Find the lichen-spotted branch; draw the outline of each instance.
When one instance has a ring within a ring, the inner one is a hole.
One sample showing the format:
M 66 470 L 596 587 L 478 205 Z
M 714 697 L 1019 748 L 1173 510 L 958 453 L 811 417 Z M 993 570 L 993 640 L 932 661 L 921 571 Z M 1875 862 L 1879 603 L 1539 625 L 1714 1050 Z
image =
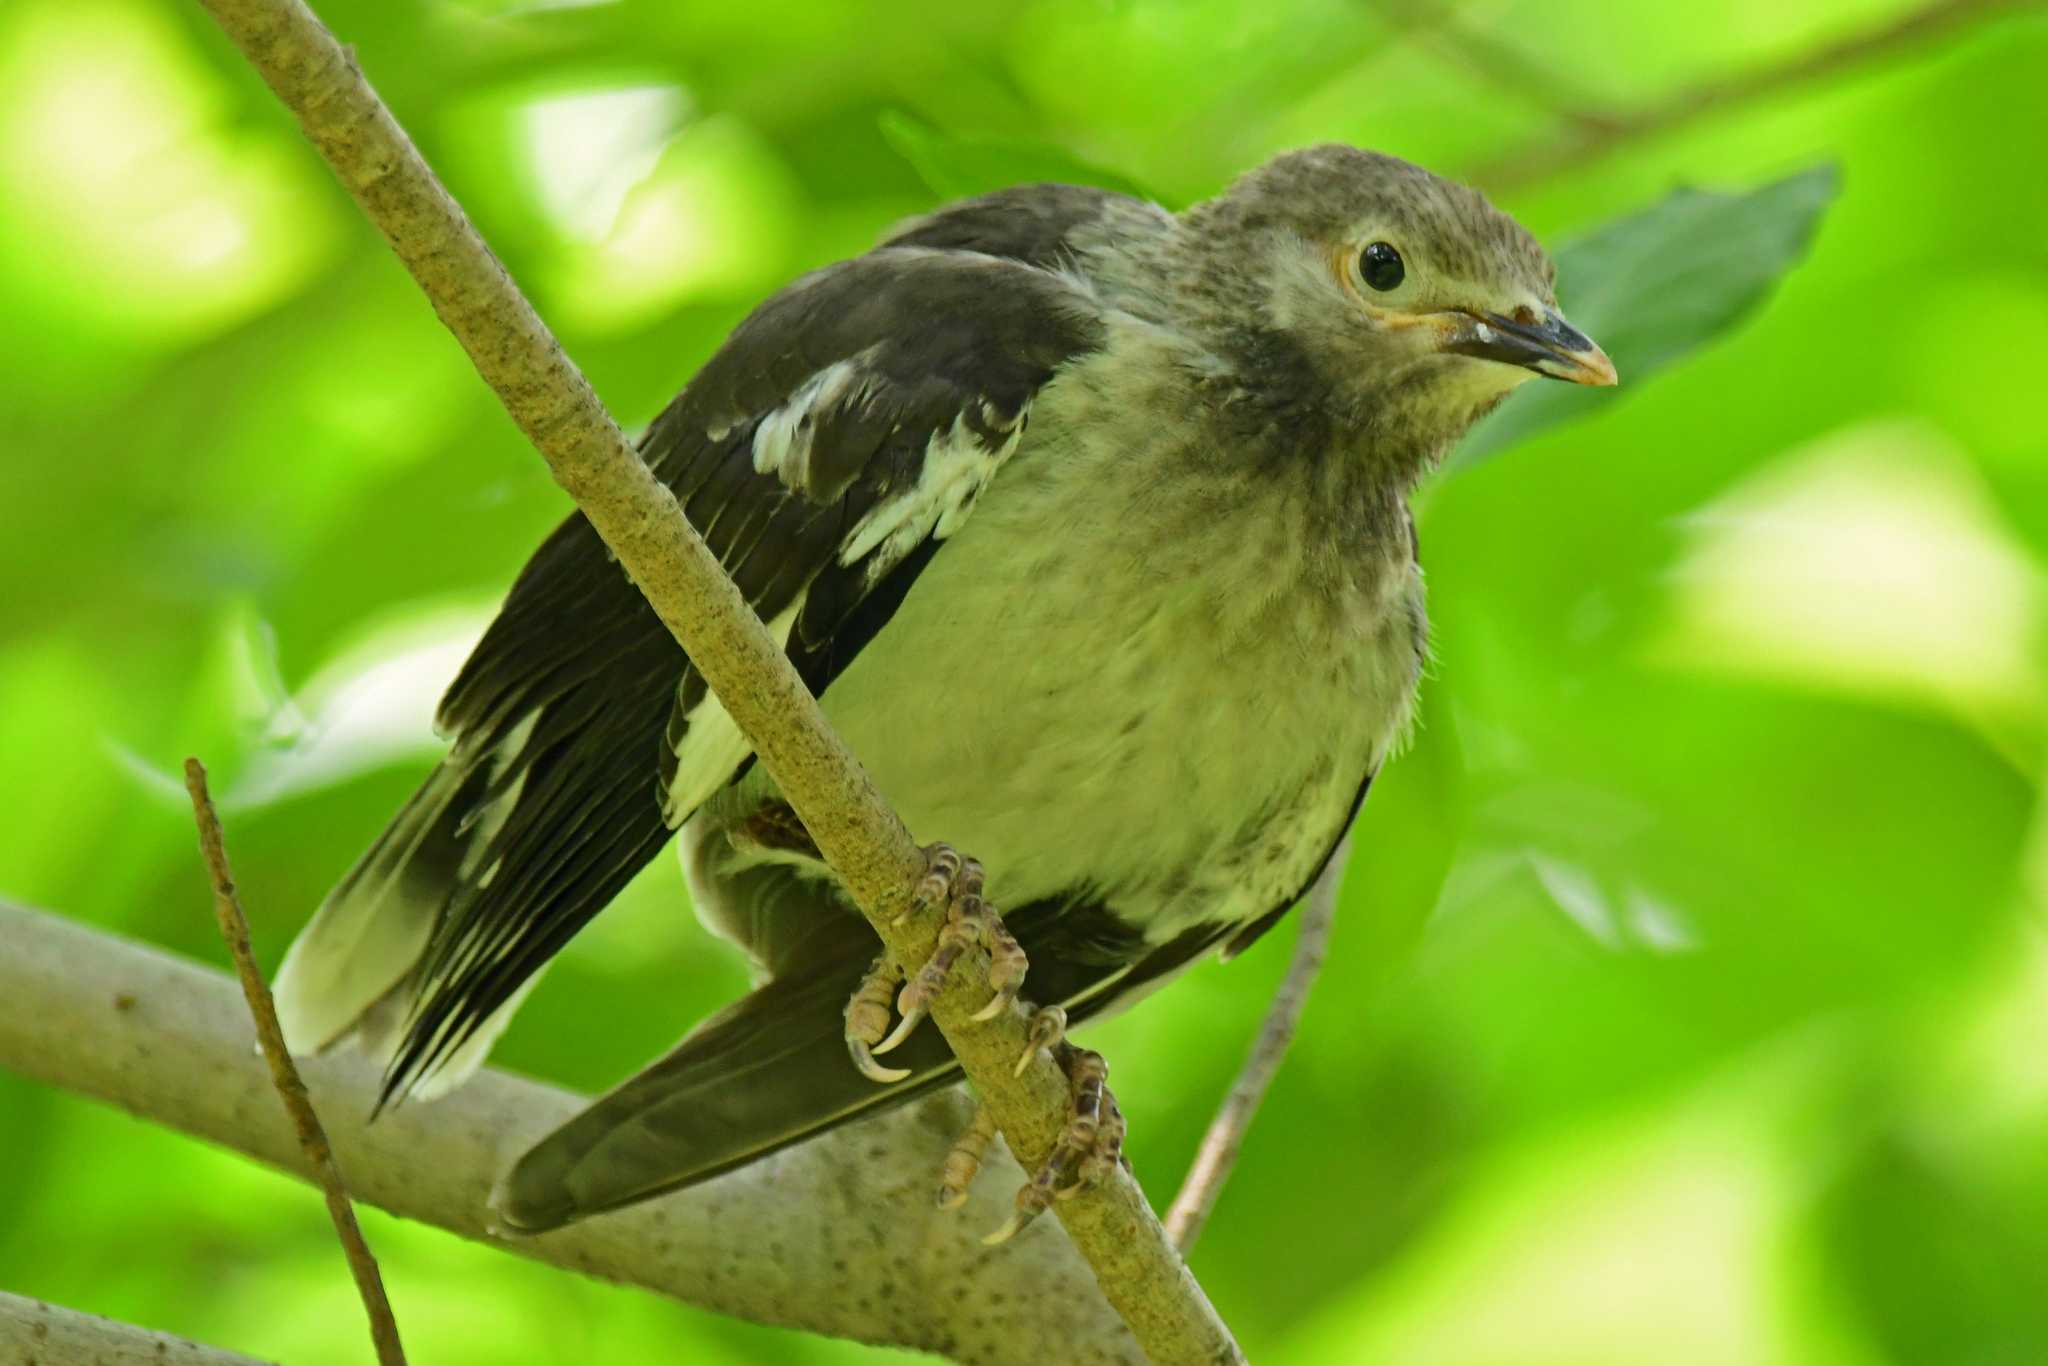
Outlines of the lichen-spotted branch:
M 978 1245 L 1023 1173 L 999 1151 L 963 1211 L 942 1213 L 930 1199 L 936 1173 L 973 1107 L 959 1091 L 942 1092 L 860 1126 L 849 1126 L 688 1191 L 541 1236 L 504 1241 L 490 1232 L 485 1196 L 504 1163 L 580 1109 L 585 1098 L 487 1068 L 453 1094 L 430 1105 L 402 1105 L 370 1124 L 365 1105 L 330 1106 L 325 1129 L 357 1200 L 544 1263 L 605 1278 L 755 1322 L 934 1352 L 978 1366 L 1030 1366 L 1050 1360 L 1086 1366 L 1138 1366 L 1144 1359 L 1067 1238 L 1028 1237 L 991 1256 Z M 195 1136 L 310 1181 L 304 1151 L 249 1040 L 248 1012 L 234 983 L 216 970 L 56 915 L 0 903 L 0 1068 L 78 1095 L 100 1099 L 168 1130 Z M 376 1065 L 352 1049 L 301 1061 L 307 1083 L 322 1095 L 370 1096 L 379 1080 Z

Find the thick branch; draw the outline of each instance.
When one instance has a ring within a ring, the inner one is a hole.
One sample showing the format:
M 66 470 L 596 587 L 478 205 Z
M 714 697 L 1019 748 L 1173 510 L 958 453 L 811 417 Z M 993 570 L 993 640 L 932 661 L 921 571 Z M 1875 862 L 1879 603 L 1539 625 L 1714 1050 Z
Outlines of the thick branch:
M 201 0 L 286 106 L 411 272 L 479 370 L 716 692 L 830 863 L 900 962 L 921 965 L 935 948 L 937 928 L 926 916 L 892 924 L 924 866 L 910 835 L 827 724 L 795 672 L 664 487 L 641 460 L 347 55 L 300 0 Z M 1128 1174 L 1119 1169 L 1101 1184 L 1057 1205 L 1059 1217 L 1096 1272 L 1098 1283 L 1156 1362 L 1235 1361 L 1242 1356 Z M 1026 1017 L 1020 1008 L 980 1028 L 967 1018 L 990 997 L 985 961 L 955 974 L 932 1014 L 1017 1155 L 1033 1167 L 1049 1156 L 1063 1126 L 1068 1083 L 1048 1057 L 1014 1077 L 1009 1065 L 1027 1049 Z
M 1554 140 L 1527 146 L 1471 172 L 1471 179 L 1491 190 L 1507 190 L 1542 181 L 1601 158 L 1630 143 L 1683 128 L 1712 115 L 1728 112 L 1813 82 L 1956 35 L 1998 14 L 2043 8 L 2043 0 L 1934 0 L 1866 31 L 1792 55 L 1782 61 L 1691 85 L 1640 107 L 1602 111 L 1575 106 L 1568 129 Z M 1464 56 L 1475 71 L 1488 71 L 1486 56 L 1468 49 Z M 1501 49 L 1489 43 L 1486 48 L 1496 57 Z M 1492 70 L 1496 80 L 1503 74 L 1497 64 Z
M 1176 1245 L 1186 1254 L 1199 1236 L 1235 1164 L 1246 1133 L 1284 1059 L 1325 956 L 1339 894 L 1351 851 L 1351 836 L 1347 832 L 1333 852 L 1298 915 L 1297 938 L 1290 964 L 1253 1046 L 1223 1105 L 1212 1121 L 1189 1172 L 1164 1221 Z
M 486 1196 L 495 1172 L 584 1103 L 572 1094 L 488 1069 L 444 1101 L 399 1106 L 370 1126 L 363 1122 L 378 1081 L 375 1067 L 346 1052 L 307 1061 L 304 1076 L 321 1103 L 334 1152 L 359 1200 L 540 1261 L 633 1285 L 752 1321 L 943 1353 L 960 1361 L 1010 1366 L 1052 1361 L 1129 1366 L 1144 1360 L 1069 1241 L 1044 1228 L 991 1255 L 978 1240 L 1007 1210 L 1006 1185 L 1023 1174 L 998 1153 L 965 1210 L 942 1213 L 931 1202 L 932 1180 L 971 1107 L 957 1090 L 839 1131 L 692 1190 L 547 1235 L 501 1242 L 487 1233 Z M 56 916 L 0 903 L 0 1068 L 95 1098 L 310 1180 L 302 1151 L 249 1039 L 248 1018 L 234 983 L 216 971 Z
M 0 1362 L 34 1363 L 38 1366 L 265 1366 L 256 1359 L 120 1322 L 0 1292 Z

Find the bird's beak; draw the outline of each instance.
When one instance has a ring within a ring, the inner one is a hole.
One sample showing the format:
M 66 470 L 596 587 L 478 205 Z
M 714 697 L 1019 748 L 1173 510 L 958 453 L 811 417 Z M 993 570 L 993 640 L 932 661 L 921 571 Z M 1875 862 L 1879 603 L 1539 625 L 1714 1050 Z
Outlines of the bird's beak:
M 1538 322 L 1523 322 L 1498 314 L 1449 313 L 1443 351 L 1519 366 L 1550 377 L 1588 386 L 1613 386 L 1619 381 L 1615 367 L 1603 350 L 1554 311 L 1547 311 Z

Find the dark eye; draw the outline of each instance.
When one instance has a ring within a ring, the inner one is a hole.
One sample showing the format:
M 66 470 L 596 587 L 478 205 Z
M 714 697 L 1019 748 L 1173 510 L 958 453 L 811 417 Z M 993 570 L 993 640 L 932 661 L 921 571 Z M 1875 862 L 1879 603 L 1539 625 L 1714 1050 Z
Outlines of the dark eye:
M 1376 291 L 1384 292 L 1393 290 L 1401 284 L 1405 275 L 1405 268 L 1399 252 L 1389 243 L 1380 240 L 1366 247 L 1359 257 L 1359 268 L 1361 276 L 1367 285 Z

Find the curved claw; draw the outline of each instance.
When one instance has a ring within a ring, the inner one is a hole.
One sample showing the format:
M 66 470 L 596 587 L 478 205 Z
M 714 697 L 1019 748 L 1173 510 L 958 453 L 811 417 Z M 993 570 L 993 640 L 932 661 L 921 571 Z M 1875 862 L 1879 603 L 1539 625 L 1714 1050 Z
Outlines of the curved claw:
M 926 1010 L 922 1005 L 916 1005 L 905 1011 L 893 1031 L 871 1050 L 874 1055 L 886 1054 L 902 1044 L 925 1018 Z
M 1019 1208 L 1013 1212 L 1003 1225 L 981 1239 L 983 1246 L 997 1246 L 1009 1241 L 1025 1228 L 1036 1218 L 1038 1210 Z
M 972 1022 L 983 1023 L 993 1020 L 1006 1011 L 1018 995 L 1014 989 L 998 989 L 986 1005 L 969 1017 Z
M 872 1044 L 887 1032 L 891 1015 L 890 1002 L 895 984 L 902 979 L 902 971 L 885 952 L 875 959 L 845 1007 L 845 1041 L 856 1069 L 867 1078 L 880 1084 L 889 1084 L 908 1078 L 910 1071 L 885 1067 L 874 1061 Z
M 873 1055 L 875 1051 L 860 1039 L 847 1039 L 850 1056 L 857 1070 L 870 1080 L 880 1084 L 891 1084 L 905 1079 L 912 1075 L 911 1070 L 886 1066 L 876 1061 Z

